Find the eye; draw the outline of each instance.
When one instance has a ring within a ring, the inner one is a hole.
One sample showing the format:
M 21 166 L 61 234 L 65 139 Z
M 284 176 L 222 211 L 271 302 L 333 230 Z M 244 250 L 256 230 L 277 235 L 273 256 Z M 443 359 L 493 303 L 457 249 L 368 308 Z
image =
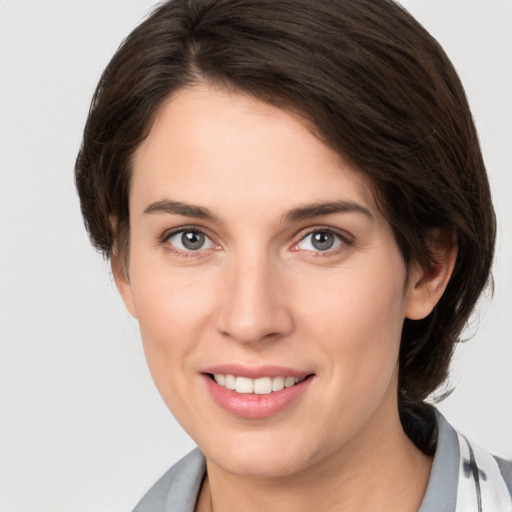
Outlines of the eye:
M 196 251 L 214 248 L 216 246 L 208 236 L 203 231 L 196 229 L 182 229 L 178 231 L 175 231 L 166 237 L 166 242 L 175 249 L 186 252 L 192 251 Z
M 341 235 L 328 230 L 317 230 L 309 233 L 300 240 L 295 246 L 296 249 L 301 250 L 319 252 L 325 252 L 335 250 L 346 242 Z

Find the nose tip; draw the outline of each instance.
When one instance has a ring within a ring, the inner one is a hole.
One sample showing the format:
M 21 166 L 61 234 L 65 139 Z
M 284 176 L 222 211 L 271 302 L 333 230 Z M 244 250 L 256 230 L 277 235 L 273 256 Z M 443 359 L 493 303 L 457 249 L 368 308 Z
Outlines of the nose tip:
M 250 344 L 265 340 L 277 339 L 291 330 L 291 324 L 286 315 L 279 311 L 268 312 L 270 314 L 255 316 L 254 311 L 249 315 L 239 315 L 235 308 L 230 314 L 230 320 L 226 322 L 221 330 L 223 334 L 232 338 L 243 344 Z
M 275 340 L 289 333 L 293 328 L 293 320 L 286 300 L 279 286 L 279 279 L 267 269 L 261 268 L 261 264 L 257 269 L 250 271 L 239 270 L 231 282 L 227 284 L 224 298 L 220 301 L 221 305 L 218 317 L 218 329 L 224 335 L 236 340 L 240 343 L 251 344 L 266 340 Z

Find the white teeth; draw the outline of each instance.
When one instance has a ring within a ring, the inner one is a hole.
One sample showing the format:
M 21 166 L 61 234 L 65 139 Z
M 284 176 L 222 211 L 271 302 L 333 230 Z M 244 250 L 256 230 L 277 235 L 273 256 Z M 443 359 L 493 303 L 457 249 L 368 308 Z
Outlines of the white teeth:
M 272 391 L 279 391 L 283 389 L 284 388 L 285 378 L 283 377 L 276 377 L 272 379 Z
M 272 379 L 269 377 L 265 377 L 263 378 L 255 379 L 254 382 L 253 388 L 255 394 L 268 394 L 272 392 Z
M 225 387 L 230 390 L 235 390 L 236 384 L 236 380 L 234 376 L 230 375 L 226 375 L 225 378 Z
M 232 375 L 214 374 L 214 380 L 221 386 L 242 394 L 251 394 L 251 393 L 263 395 L 282 390 L 284 388 L 290 387 L 304 380 L 294 377 L 284 377 L 280 376 L 272 378 L 270 377 L 264 377 L 256 379 L 252 379 L 245 377 L 236 377 Z
M 236 378 L 236 382 L 235 391 L 238 393 L 253 393 L 254 386 L 253 384 L 253 380 L 249 378 L 242 377 L 238 377 Z
M 221 374 L 215 374 L 214 377 L 215 380 L 219 385 L 224 386 L 225 386 L 226 380 L 226 376 Z
M 286 377 L 284 384 L 285 388 L 291 387 L 291 386 L 295 385 L 296 381 L 297 380 L 293 377 Z

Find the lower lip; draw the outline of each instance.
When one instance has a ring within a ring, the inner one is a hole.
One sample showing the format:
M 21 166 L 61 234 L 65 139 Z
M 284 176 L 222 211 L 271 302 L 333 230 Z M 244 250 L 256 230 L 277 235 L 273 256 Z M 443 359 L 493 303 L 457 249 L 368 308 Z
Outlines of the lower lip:
M 290 406 L 305 392 L 312 380 L 311 376 L 299 383 L 287 388 L 268 394 L 263 395 L 253 394 L 244 394 L 222 387 L 207 375 L 203 374 L 206 385 L 214 401 L 229 413 L 245 418 L 252 419 L 258 419 L 268 417 L 274 415 Z

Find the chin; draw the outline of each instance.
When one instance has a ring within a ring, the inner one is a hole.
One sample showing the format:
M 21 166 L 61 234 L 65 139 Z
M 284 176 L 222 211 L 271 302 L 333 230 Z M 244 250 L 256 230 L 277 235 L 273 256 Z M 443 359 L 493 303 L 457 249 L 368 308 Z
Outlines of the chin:
M 251 435 L 252 439 L 246 439 L 240 442 L 228 441 L 224 443 L 220 442 L 210 449 L 206 447 L 202 450 L 208 460 L 227 472 L 241 477 L 264 478 L 273 478 L 286 477 L 300 472 L 309 466 L 314 457 L 312 452 L 302 443 L 297 444 L 289 441 L 275 440 L 270 441 L 266 435 L 259 439 Z
M 241 477 L 252 478 L 285 478 L 299 472 L 303 469 L 303 465 L 295 458 L 290 458 L 280 454 L 273 454 L 273 457 L 262 456 L 246 458 L 237 456 L 230 457 L 222 456 L 220 460 L 212 460 L 215 464 L 228 473 Z

